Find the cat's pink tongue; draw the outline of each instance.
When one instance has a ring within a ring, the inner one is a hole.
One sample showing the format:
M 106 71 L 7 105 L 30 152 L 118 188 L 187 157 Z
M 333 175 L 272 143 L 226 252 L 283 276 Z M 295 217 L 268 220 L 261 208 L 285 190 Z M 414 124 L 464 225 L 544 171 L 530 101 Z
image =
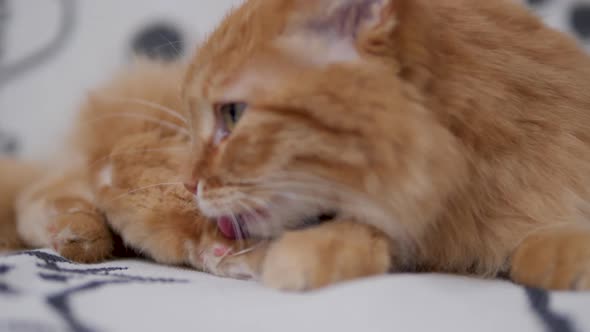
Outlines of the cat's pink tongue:
M 217 222 L 218 228 L 223 235 L 228 238 L 234 240 L 236 239 L 238 230 L 236 230 L 233 223 L 231 218 L 226 216 L 222 217 L 217 218 Z

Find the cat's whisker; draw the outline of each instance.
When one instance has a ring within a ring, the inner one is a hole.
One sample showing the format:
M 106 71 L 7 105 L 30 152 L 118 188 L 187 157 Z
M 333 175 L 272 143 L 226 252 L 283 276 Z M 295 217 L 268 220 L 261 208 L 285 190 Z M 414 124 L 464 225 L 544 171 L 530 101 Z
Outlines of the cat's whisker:
M 134 153 L 151 152 L 172 151 L 185 151 L 191 149 L 187 146 L 180 146 L 184 144 L 177 144 L 179 145 L 168 146 L 170 147 L 154 148 L 150 148 L 144 149 L 146 148 L 128 150 L 121 153 L 112 154 L 112 156 L 117 156 Z
M 232 223 L 233 223 L 236 234 L 236 240 L 240 243 L 244 240 L 243 237 L 243 233 L 242 235 L 243 230 L 241 225 L 238 220 L 235 214 L 233 213 L 231 213 Z
M 159 46 L 160 48 L 166 46 L 171 46 L 174 50 L 175 51 L 177 56 L 180 56 L 181 54 L 180 50 L 177 48 L 175 44 L 179 44 L 183 42 L 181 41 L 172 42 L 168 37 L 166 37 L 163 33 L 159 33 L 160 37 L 166 41 L 164 44 Z
M 198 269 L 199 270 L 202 272 L 206 273 L 210 273 L 207 270 L 207 268 L 204 263 L 200 263 L 200 265 Z M 197 255 L 198 257 L 202 257 L 201 254 L 202 256 L 202 251 L 200 251 Z
M 319 179 L 315 179 L 309 178 L 305 179 L 291 178 L 282 178 L 274 179 L 262 181 L 256 184 L 255 187 L 274 187 L 281 186 L 300 187 L 304 187 L 310 189 L 320 190 L 327 191 L 333 191 L 335 186 L 330 182 Z
M 316 183 L 317 182 L 325 182 L 325 180 L 320 177 L 309 174 L 299 171 L 277 171 L 265 177 L 264 181 L 273 181 L 290 180 L 308 182 Z
M 110 119 L 119 117 L 126 118 L 133 118 L 150 122 L 175 131 L 188 137 L 191 137 L 190 133 L 187 129 L 172 122 L 160 119 L 156 117 L 147 116 L 139 113 L 125 112 L 114 114 L 109 114 L 97 117 L 96 117 L 83 125 L 90 125 L 96 122 L 104 121 Z
M 236 201 L 238 205 L 239 205 L 249 214 L 255 215 L 256 216 L 261 217 L 260 213 L 256 211 L 257 210 L 251 207 L 242 200 L 249 198 L 244 195 L 246 197 L 242 197 Z
M 314 190 L 332 192 L 347 192 L 355 195 L 359 195 L 363 196 L 367 194 L 359 192 L 345 185 L 324 179 L 323 178 L 299 172 L 278 172 L 259 182 L 261 186 L 266 186 L 283 185 L 295 187 L 299 187 L 303 186 L 307 188 L 313 188 Z
M 271 187 L 262 187 L 256 188 L 255 192 L 265 193 L 269 193 L 286 198 L 294 200 L 300 198 L 305 198 L 305 200 L 313 203 L 322 204 L 335 204 L 341 201 L 337 198 L 328 196 L 328 195 L 333 193 L 328 191 L 324 192 L 320 192 L 315 190 L 306 190 L 307 188 L 303 187 L 295 188 L 291 186 L 275 186 Z
M 265 196 L 280 197 L 286 198 L 293 202 L 316 208 L 322 207 L 327 210 L 321 212 L 330 212 L 336 206 L 340 206 L 340 200 L 330 196 L 330 192 L 322 193 L 318 193 L 318 191 L 313 191 L 309 192 L 304 190 L 306 186 L 299 186 L 298 191 L 289 186 L 272 186 L 268 188 L 261 185 L 256 188 L 248 195 L 240 192 L 239 199 L 235 202 L 244 208 L 263 222 L 257 224 L 259 228 L 262 227 L 263 234 L 276 234 L 282 230 L 280 224 L 271 222 L 264 222 L 266 220 L 275 220 L 274 212 L 281 208 L 271 201 L 266 202 L 256 196 L 255 193 L 264 193 Z M 271 215 L 263 216 L 258 213 L 256 208 L 253 208 L 245 202 L 249 202 L 266 213 Z M 284 216 L 279 217 L 284 218 Z
M 256 206 L 262 209 L 263 210 L 267 210 L 271 204 L 269 203 L 271 202 L 267 202 L 260 198 L 250 195 L 249 196 L 244 194 L 243 199 L 250 201 Z
M 225 252 L 218 260 L 215 265 L 216 270 L 222 262 L 227 258 L 234 249 L 233 247 L 229 247 Z
M 365 195 L 356 193 L 345 188 L 338 192 L 338 197 L 333 197 L 333 190 L 327 191 L 317 191 L 315 187 L 313 191 L 306 191 L 304 186 L 299 186 L 299 188 L 294 188 L 290 186 L 283 187 L 279 186 L 271 186 L 266 188 L 262 187 L 257 188 L 260 192 L 274 194 L 281 196 L 288 195 L 289 199 L 296 201 L 309 206 L 319 206 L 330 209 L 336 207 L 339 214 L 362 216 L 364 218 L 372 220 L 387 219 L 388 217 L 383 208 L 383 203 L 375 202 Z M 342 202 L 353 202 L 355 203 L 344 204 Z M 328 213 L 333 211 L 324 211 Z
M 266 202 L 261 199 L 251 195 L 247 195 L 243 193 L 239 192 L 239 197 L 237 203 L 244 208 L 251 214 L 255 216 L 259 220 L 263 221 L 270 218 L 261 215 L 257 210 L 257 209 L 252 207 L 245 202 L 253 202 L 254 206 L 266 212 L 264 213 L 271 213 L 273 206 L 272 202 Z M 274 234 L 272 227 L 275 226 L 271 223 L 266 222 L 262 222 L 261 225 L 266 228 L 265 231 L 270 231 L 266 234 Z M 244 225 L 248 228 L 248 222 Z
M 316 194 L 321 196 L 328 195 L 333 196 L 336 192 L 338 197 L 348 200 L 353 200 L 370 201 L 366 193 L 355 190 L 347 186 L 339 184 L 316 177 L 304 174 L 287 172 L 277 172 L 281 175 L 280 177 L 276 175 L 256 186 L 258 188 L 265 188 L 277 190 L 292 191 L 303 191 L 312 194 Z
M 244 255 L 252 252 L 264 245 L 267 242 L 263 241 L 261 241 L 249 247 L 237 252 L 230 255 L 230 257 L 236 257 Z
M 108 96 L 101 94 L 96 94 L 93 96 L 101 99 L 113 102 L 134 104 L 148 107 L 165 113 L 181 121 L 186 124 L 188 123 L 185 117 L 181 116 L 179 111 L 170 108 L 154 102 L 143 99 L 136 98 L 120 97 Z
M 223 208 L 224 209 L 227 216 L 231 218 L 230 220 L 234 229 L 237 241 L 242 241 L 241 227 L 233 211 L 226 205 L 224 205 Z
M 331 213 L 336 210 L 342 213 L 342 199 L 334 197 L 331 193 L 321 193 L 314 191 L 309 192 L 304 190 L 301 188 L 296 189 L 291 187 L 287 187 L 283 188 L 260 188 L 259 192 L 269 193 L 274 196 L 286 198 L 293 203 L 307 206 L 311 209 L 320 209 L 318 213 Z
M 244 201 L 240 199 L 236 201 L 242 208 L 246 210 L 247 213 L 253 216 L 257 219 L 261 221 L 265 220 L 266 218 L 264 217 L 258 212 L 253 208 L 244 202 Z M 246 222 L 243 226 L 247 228 L 250 226 Z M 266 228 L 267 223 L 263 223 L 263 224 Z M 242 199 L 246 199 L 249 197 L 245 197 Z
M 183 41 L 170 41 L 169 39 L 165 38 L 168 41 L 154 47 L 153 50 L 158 51 L 165 47 L 170 46 L 172 46 L 177 53 L 177 55 L 179 55 L 181 54 L 178 49 L 175 45 L 182 45 L 183 43 Z

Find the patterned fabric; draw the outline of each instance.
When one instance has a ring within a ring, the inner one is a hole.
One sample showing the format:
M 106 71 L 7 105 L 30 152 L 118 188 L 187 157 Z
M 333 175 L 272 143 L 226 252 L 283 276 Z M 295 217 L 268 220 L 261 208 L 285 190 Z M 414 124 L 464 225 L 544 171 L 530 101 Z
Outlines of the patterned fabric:
M 98 331 L 234 331 L 275 332 L 328 331 L 351 332 L 366 331 L 509 332 L 545 331 L 550 332 L 575 332 L 590 331 L 590 294 L 548 293 L 540 290 L 523 288 L 504 281 L 481 281 L 455 277 L 432 275 L 413 276 L 407 275 L 396 275 L 346 284 L 318 292 L 306 294 L 285 294 L 265 289 L 255 283 L 223 279 L 188 270 L 154 265 L 146 262 L 120 261 L 98 265 L 82 265 L 74 264 L 49 251 L 31 251 L 0 258 L 0 331 L 14 332 L 61 331 L 83 332 Z

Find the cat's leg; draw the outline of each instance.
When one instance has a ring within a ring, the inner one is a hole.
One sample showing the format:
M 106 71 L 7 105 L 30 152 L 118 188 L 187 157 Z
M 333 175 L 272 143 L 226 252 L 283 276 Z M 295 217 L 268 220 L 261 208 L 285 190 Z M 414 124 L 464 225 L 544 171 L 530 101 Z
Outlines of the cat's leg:
M 558 225 L 541 229 L 528 235 L 518 246 L 511 260 L 511 278 L 516 282 L 533 287 L 555 290 L 590 290 L 590 225 L 573 223 Z
M 34 165 L 30 163 L 7 159 L 0 158 L 0 253 L 25 249 L 25 246 L 18 235 L 15 217 L 15 202 L 19 192 L 38 179 L 41 175 L 41 171 Z
M 371 276 L 384 274 L 390 271 L 392 266 L 391 243 L 390 239 L 380 232 L 368 225 L 344 221 L 337 221 L 304 230 L 287 233 L 270 245 L 262 264 L 261 277 L 264 284 L 270 287 L 283 290 L 293 291 L 312 290 L 336 283 Z
M 88 263 L 99 262 L 111 256 L 114 247 L 112 235 L 101 212 L 95 206 L 89 185 L 85 174 L 73 171 L 44 179 L 29 189 L 19 198 L 17 206 L 17 226 L 20 237 L 31 247 L 51 247 L 66 258 L 79 262 Z
M 74 261 L 86 263 L 93 263 L 103 261 L 112 256 L 114 248 L 114 241 L 103 214 L 90 202 L 81 197 L 73 196 L 69 197 L 65 196 L 53 199 L 51 203 L 52 209 L 55 214 L 50 222 L 48 230 L 50 234 L 52 247 L 63 256 Z

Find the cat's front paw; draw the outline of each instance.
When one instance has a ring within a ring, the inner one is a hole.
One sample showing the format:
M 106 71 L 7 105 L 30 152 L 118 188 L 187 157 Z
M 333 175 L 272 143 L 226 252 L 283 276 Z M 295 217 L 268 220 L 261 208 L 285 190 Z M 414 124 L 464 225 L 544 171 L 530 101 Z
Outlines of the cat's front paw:
M 391 262 L 388 240 L 382 235 L 365 225 L 353 223 L 337 222 L 302 231 L 287 233 L 270 247 L 262 267 L 262 281 L 267 287 L 288 291 L 304 291 L 317 289 L 340 282 L 387 273 L 390 268 Z
M 512 258 L 511 277 L 514 281 L 529 286 L 554 290 L 590 290 L 590 228 L 586 226 L 573 224 L 573 225 L 558 226 L 534 233 L 525 239 L 517 249 Z
M 56 211 L 58 213 L 49 224 L 47 229 L 52 247 L 62 256 L 73 261 L 83 263 L 95 263 L 103 261 L 112 255 L 114 247 L 114 243 L 112 235 L 105 222 L 103 216 L 99 213 L 89 204 L 79 199 L 63 199 L 55 201 Z
M 191 242 L 187 243 L 187 250 L 189 254 L 189 261 L 191 266 L 208 273 L 218 276 L 228 278 L 244 280 L 258 279 L 260 262 L 264 256 L 264 245 L 255 245 L 245 248 L 230 243 L 218 242 L 211 244 L 202 244 L 197 245 Z
M 297 236 L 288 236 L 279 241 L 272 246 L 263 264 L 261 278 L 264 285 L 271 288 L 288 291 L 301 291 L 319 288 L 328 284 L 329 275 L 331 270 L 337 269 L 337 267 L 322 264 L 322 253 L 310 251 L 297 244 Z

